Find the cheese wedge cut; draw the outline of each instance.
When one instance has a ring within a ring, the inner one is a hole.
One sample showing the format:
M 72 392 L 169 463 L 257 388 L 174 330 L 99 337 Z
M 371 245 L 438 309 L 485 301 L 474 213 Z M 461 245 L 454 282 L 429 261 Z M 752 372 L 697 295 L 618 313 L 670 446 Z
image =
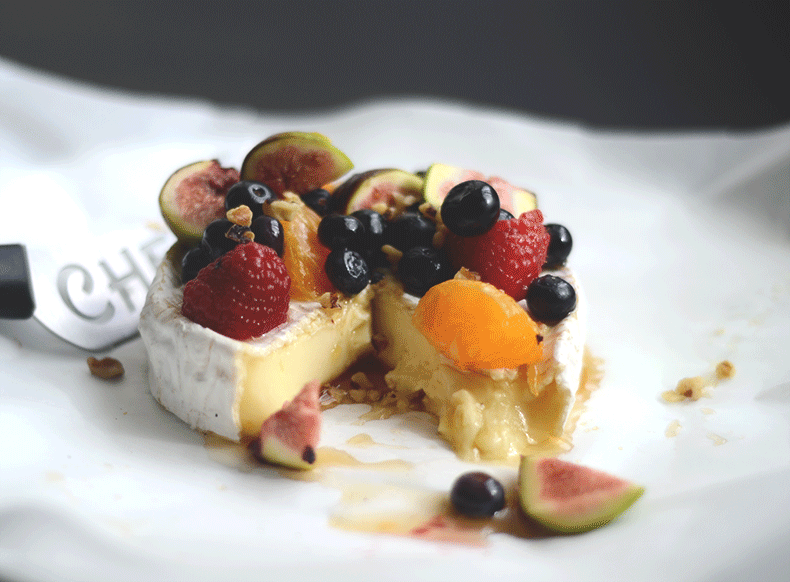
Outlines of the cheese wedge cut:
M 340 300 L 337 307 L 323 308 L 316 302 L 291 302 L 286 322 L 258 339 L 244 342 L 231 339 L 193 322 L 181 315 L 182 291 L 179 269 L 181 248 L 173 246 L 159 267 L 148 293 L 141 315 L 139 329 L 149 356 L 150 389 L 154 397 L 167 409 L 196 429 L 212 432 L 232 440 L 257 436 L 263 421 L 296 395 L 307 382 L 314 380 L 324 383 L 338 376 L 356 360 L 371 349 L 371 321 L 370 304 L 373 292 L 370 287 L 354 297 Z
M 458 455 L 467 460 L 499 460 L 519 457 L 538 445 L 562 438 L 568 431 L 566 425 L 581 382 L 585 336 L 585 299 L 578 282 L 569 268 L 551 272 L 573 284 L 577 293 L 577 308 L 565 319 L 554 327 L 544 327 L 543 342 L 544 360 L 535 365 L 525 365 L 518 368 L 474 371 L 460 369 L 431 345 L 411 322 L 418 298 L 403 293 L 402 286 L 389 277 L 373 299 L 373 333 L 383 347 L 377 355 L 391 371 L 385 376 L 388 386 L 400 392 L 424 391 L 426 408 L 439 418 L 439 434 L 450 442 Z
M 149 355 L 150 390 L 163 406 L 194 428 L 238 441 L 257 436 L 263 421 L 294 397 L 308 381 L 330 382 L 376 345 L 378 357 L 390 371 L 385 378 L 389 387 L 402 395 L 423 391 L 425 406 L 439 418 L 439 432 L 462 458 L 472 460 L 512 460 L 536 446 L 568 436 L 568 421 L 581 381 L 585 334 L 585 305 L 583 292 L 569 268 L 554 272 L 576 286 L 578 308 L 556 326 L 544 328 L 544 361 L 519 368 L 476 371 L 461 371 L 434 349 L 410 321 L 419 298 L 404 293 L 400 283 L 390 276 L 353 297 L 340 299 L 336 307 L 325 308 L 314 302 L 291 302 L 287 321 L 260 338 L 241 343 L 192 322 L 181 315 L 182 286 L 178 267 L 182 250 L 177 245 L 171 249 L 156 273 L 141 315 L 140 332 Z

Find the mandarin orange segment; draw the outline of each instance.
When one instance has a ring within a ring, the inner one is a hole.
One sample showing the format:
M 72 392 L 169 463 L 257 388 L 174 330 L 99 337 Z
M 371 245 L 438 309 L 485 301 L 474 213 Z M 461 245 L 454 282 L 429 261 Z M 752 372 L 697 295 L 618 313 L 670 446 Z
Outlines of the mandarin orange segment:
M 330 249 L 321 244 L 317 235 L 317 230 L 321 219 L 319 215 L 303 204 L 293 216 L 291 220 L 282 222 L 284 237 L 284 247 L 283 260 L 292 279 L 291 290 L 291 300 L 300 301 L 308 301 L 316 299 L 325 293 L 335 291 L 334 287 L 329 280 L 324 268 Z
M 490 284 L 475 280 L 452 279 L 432 287 L 420 300 L 413 315 L 413 324 L 438 351 L 450 359 L 461 369 L 470 370 L 512 368 L 541 361 L 543 355 L 537 325 L 514 299 Z

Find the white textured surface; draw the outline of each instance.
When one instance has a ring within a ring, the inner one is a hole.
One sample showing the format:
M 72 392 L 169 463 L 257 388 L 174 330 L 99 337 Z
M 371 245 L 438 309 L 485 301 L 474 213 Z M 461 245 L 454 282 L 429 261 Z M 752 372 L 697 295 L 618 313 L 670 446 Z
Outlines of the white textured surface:
M 613 472 L 646 485 L 646 495 L 616 523 L 586 535 L 532 540 L 497 536 L 486 549 L 337 531 L 328 526 L 326 518 L 340 498 L 339 486 L 283 479 L 274 469 L 229 466 L 188 426 L 161 408 L 148 393 L 147 360 L 141 340 L 109 352 L 124 363 L 127 376 L 117 384 L 89 377 L 84 353 L 63 344 L 30 322 L 0 323 L 0 579 L 32 581 L 277 579 L 372 580 L 431 580 L 480 578 L 578 581 L 652 580 L 784 582 L 790 569 L 790 368 L 787 357 L 790 347 L 790 126 L 751 134 L 608 134 L 495 112 L 421 101 L 375 103 L 326 115 L 279 117 L 97 91 L 38 75 L 0 60 L 0 192 L 7 217 L 25 215 L 32 183 L 48 189 L 47 204 L 36 206 L 39 229 L 21 221 L 5 220 L 1 241 L 62 245 L 66 224 L 71 242 L 159 217 L 155 196 L 173 169 L 211 156 L 233 165 L 262 137 L 294 128 L 323 131 L 364 170 L 385 164 L 417 170 L 436 160 L 500 175 L 536 191 L 548 221 L 564 223 L 574 234 L 573 267 L 584 283 L 588 304 L 589 346 L 606 363 L 603 384 L 589 401 L 566 458 Z M 456 475 L 467 469 L 430 432 L 434 427 L 420 416 L 354 425 L 365 406 L 330 410 L 322 438 L 364 460 L 406 459 L 416 464 L 408 472 L 341 471 L 347 480 L 392 483 L 425 491 L 447 491 Z M 696 403 L 667 405 L 658 396 L 683 377 L 704 374 L 725 357 L 736 365 L 736 376 Z M 363 449 L 345 444 L 362 431 L 384 444 Z M 512 468 L 486 467 L 508 481 Z M 675 438 L 664 435 L 673 420 L 681 425 Z

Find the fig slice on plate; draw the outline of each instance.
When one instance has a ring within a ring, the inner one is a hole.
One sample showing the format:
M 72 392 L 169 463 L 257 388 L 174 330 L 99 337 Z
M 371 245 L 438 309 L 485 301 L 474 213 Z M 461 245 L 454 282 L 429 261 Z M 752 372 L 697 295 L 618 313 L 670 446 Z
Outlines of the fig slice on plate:
M 299 132 L 285 132 L 270 137 L 259 143 L 248 153 L 243 162 L 241 172 L 242 179 L 258 181 L 268 185 L 280 198 L 286 190 L 300 195 L 312 191 L 343 176 L 353 168 L 353 164 L 347 156 L 330 142 L 329 138 L 317 133 Z
M 337 187 L 332 194 L 331 209 L 346 214 L 365 208 L 371 208 L 375 203 L 383 202 L 389 205 L 394 203 L 395 195 L 412 196 L 417 200 L 422 199 L 423 179 L 415 174 L 399 169 L 384 168 L 371 170 L 354 175 Z
M 598 470 L 550 457 L 526 456 L 521 459 L 519 470 L 519 498 L 521 507 L 526 514 L 551 530 L 563 533 L 581 533 L 600 527 L 612 521 L 629 508 L 644 492 L 644 488 L 631 482 Z
M 321 417 L 319 400 L 320 383 L 315 380 L 307 383 L 295 398 L 278 411 L 264 421 L 258 438 L 250 444 L 251 452 L 262 461 L 296 469 L 311 469 L 316 459 L 316 450 L 320 439 Z
M 455 185 L 470 180 L 481 180 L 489 184 L 497 193 L 501 207 L 517 217 L 523 213 L 537 208 L 537 199 L 534 193 L 514 186 L 502 178 L 494 176 L 486 176 L 478 171 L 463 169 L 440 163 L 434 163 L 428 169 L 425 176 L 423 195 L 426 201 L 436 208 L 441 208 L 442 202 L 449 192 Z
M 178 170 L 169 177 L 160 192 L 159 205 L 164 220 L 178 239 L 192 245 L 198 244 L 207 225 L 217 219 L 225 216 L 225 197 L 230 187 L 241 179 L 238 170 L 231 168 L 223 168 L 216 159 L 192 163 Z

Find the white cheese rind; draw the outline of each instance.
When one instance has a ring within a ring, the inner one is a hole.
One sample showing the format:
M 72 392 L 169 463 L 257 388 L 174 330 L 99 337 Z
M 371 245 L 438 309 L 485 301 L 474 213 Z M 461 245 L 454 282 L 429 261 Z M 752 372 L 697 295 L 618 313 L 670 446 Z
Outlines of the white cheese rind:
M 150 393 L 166 408 L 194 428 L 214 433 L 232 440 L 240 440 L 245 422 L 248 437 L 254 433 L 253 424 L 260 426 L 265 418 L 280 408 L 285 401 L 295 396 L 307 381 L 314 379 L 324 383 L 339 373 L 370 348 L 370 319 L 369 306 L 372 290 L 368 288 L 353 298 L 342 300 L 337 308 L 325 309 L 315 302 L 291 302 L 287 322 L 256 340 L 241 342 L 224 336 L 191 321 L 181 315 L 182 289 L 177 266 L 182 249 L 174 245 L 157 270 L 141 314 L 139 330 L 149 356 Z M 323 364 L 308 365 L 316 356 L 324 359 Z M 257 369 L 255 364 L 268 364 L 274 367 Z M 264 395 L 255 399 L 255 391 Z M 250 406 L 257 406 L 257 410 L 249 411 Z

